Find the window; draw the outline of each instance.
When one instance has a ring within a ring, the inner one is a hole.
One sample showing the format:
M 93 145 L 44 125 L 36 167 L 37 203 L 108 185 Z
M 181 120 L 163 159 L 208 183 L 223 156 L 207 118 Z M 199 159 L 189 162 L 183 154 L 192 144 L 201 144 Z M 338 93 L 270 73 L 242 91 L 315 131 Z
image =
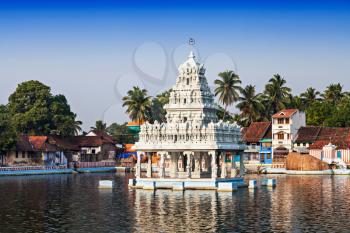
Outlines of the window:
M 306 145 L 306 143 L 303 143 L 304 148 Z
M 92 149 L 92 154 L 95 154 L 96 153 L 95 149 Z
M 186 99 L 184 99 L 184 104 L 186 104 Z
M 277 139 L 282 140 L 284 139 L 284 134 L 282 133 L 278 133 L 277 135 Z
M 269 153 L 266 154 L 267 159 L 271 159 L 271 154 Z
M 25 153 L 26 152 L 22 151 L 22 158 L 25 158 Z
M 289 118 L 286 118 L 285 120 L 285 124 L 289 124 Z
M 284 124 L 284 118 L 279 118 L 278 120 L 278 124 Z
M 17 150 L 16 152 L 16 155 L 15 155 L 17 159 L 19 156 L 19 154 Z
M 287 138 L 289 141 L 290 137 L 290 134 L 287 134 Z
M 184 117 L 183 120 L 183 122 L 186 122 L 187 121 L 187 117 Z
M 300 143 L 297 143 L 298 148 L 300 145 Z
M 189 84 L 189 78 L 187 78 L 186 83 L 188 86 Z

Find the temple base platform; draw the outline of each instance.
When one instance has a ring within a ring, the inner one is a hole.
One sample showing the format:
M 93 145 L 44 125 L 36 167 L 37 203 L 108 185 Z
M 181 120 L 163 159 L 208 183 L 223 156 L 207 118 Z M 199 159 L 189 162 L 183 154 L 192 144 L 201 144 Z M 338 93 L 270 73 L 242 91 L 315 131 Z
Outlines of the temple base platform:
M 170 189 L 174 191 L 193 190 L 205 190 L 228 191 L 235 191 L 241 187 L 248 187 L 244 182 L 243 178 L 197 178 L 199 179 L 194 178 L 188 179 L 190 178 L 137 178 L 135 179 L 129 179 L 129 188 L 132 188 L 148 190 L 165 189 Z

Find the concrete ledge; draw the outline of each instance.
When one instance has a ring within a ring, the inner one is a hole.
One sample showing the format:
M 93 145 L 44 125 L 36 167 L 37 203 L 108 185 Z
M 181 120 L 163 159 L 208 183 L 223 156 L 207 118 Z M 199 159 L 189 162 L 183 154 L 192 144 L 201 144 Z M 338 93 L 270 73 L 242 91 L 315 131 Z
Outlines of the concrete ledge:
M 184 186 L 184 182 L 176 182 L 175 184 L 174 182 L 172 189 L 175 191 L 183 191 L 185 189 Z
M 76 171 L 80 173 L 91 173 L 108 172 L 116 172 L 116 167 L 96 167 L 92 168 L 77 168 Z
M 257 188 L 257 181 L 255 180 L 249 180 L 249 186 L 248 187 L 252 189 Z
M 228 192 L 237 191 L 238 187 L 237 188 L 237 184 L 229 182 L 221 182 L 217 184 L 219 185 L 218 186 L 217 191 L 222 192 Z
M 73 169 L 72 169 L 66 168 L 68 169 L 60 169 L 42 170 L 27 170 L 9 171 L 2 171 L 0 172 L 0 176 L 13 176 L 32 175 L 40 175 L 59 174 L 71 174 L 74 172 Z
M 135 179 L 129 179 L 128 186 L 130 187 L 135 186 Z
M 103 189 L 107 188 L 108 189 L 113 188 L 113 181 L 109 180 L 102 180 L 100 181 L 99 182 L 99 188 Z
M 144 181 L 143 184 L 143 189 L 146 190 L 155 190 L 156 188 L 156 182 L 152 181 Z
M 278 184 L 277 183 L 276 179 L 272 178 L 274 179 L 264 179 L 263 178 L 262 183 L 261 185 L 263 186 L 274 187 Z

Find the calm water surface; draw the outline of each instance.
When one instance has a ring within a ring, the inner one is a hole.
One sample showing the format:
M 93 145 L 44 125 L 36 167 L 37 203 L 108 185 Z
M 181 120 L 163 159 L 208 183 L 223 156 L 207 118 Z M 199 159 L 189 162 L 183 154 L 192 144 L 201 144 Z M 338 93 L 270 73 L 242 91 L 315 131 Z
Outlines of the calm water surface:
M 350 177 L 344 176 L 333 177 L 329 176 L 275 176 L 278 180 L 278 185 L 275 189 L 265 188 L 260 188 L 256 190 L 242 189 L 235 193 L 217 193 L 213 191 L 196 191 L 174 192 L 167 190 L 159 190 L 155 192 L 139 190 L 127 190 L 128 175 L 102 174 L 81 174 L 77 175 L 56 175 L 46 176 L 0 177 L 0 232 L 273 232 L 350 232 Z M 113 179 L 117 186 L 112 190 L 99 190 L 97 186 L 100 179 Z

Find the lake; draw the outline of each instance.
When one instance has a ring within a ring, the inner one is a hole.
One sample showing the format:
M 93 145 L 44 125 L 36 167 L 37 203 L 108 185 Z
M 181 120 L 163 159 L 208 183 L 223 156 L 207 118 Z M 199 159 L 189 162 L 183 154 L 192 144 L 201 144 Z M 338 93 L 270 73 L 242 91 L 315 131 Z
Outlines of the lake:
M 174 192 L 169 190 L 145 191 L 128 189 L 128 180 L 132 175 L 106 173 L 108 174 L 87 174 L 9 177 L 0 177 L 0 232 L 154 232 L 303 232 L 349 232 L 350 226 L 350 176 L 289 176 L 285 175 L 271 176 L 277 178 L 277 188 L 260 188 L 253 190 L 243 188 L 234 193 L 218 193 L 214 191 L 196 191 Z M 115 183 L 113 190 L 102 190 L 97 188 L 98 181 L 104 179 L 113 179 Z M 245 178 L 263 178 L 251 175 Z

